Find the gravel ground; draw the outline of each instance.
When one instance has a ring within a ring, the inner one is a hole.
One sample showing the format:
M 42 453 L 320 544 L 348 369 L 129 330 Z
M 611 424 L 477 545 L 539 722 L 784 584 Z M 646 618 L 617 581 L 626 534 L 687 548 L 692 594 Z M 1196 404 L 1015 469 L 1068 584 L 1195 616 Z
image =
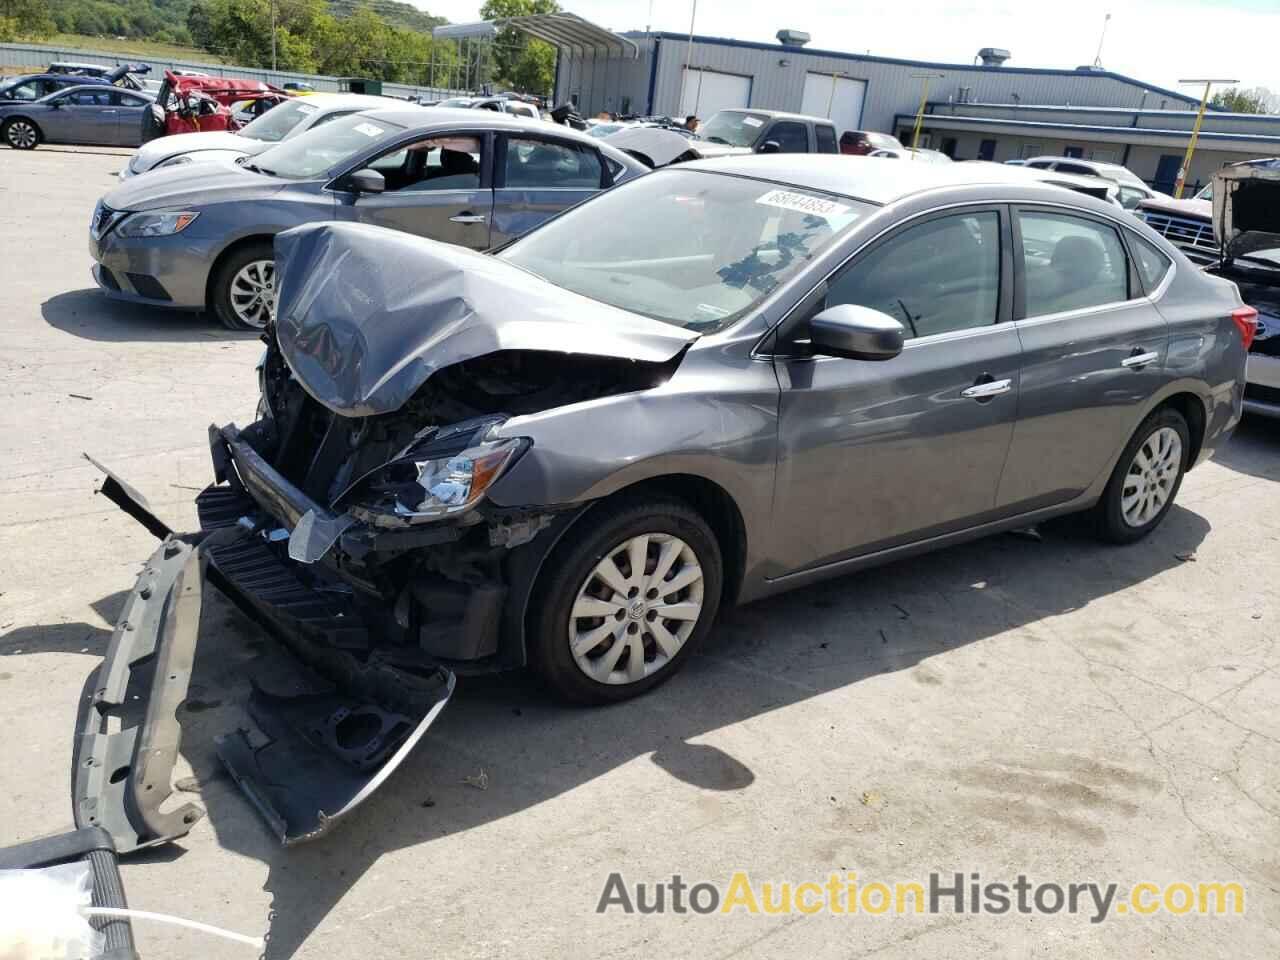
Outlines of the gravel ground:
M 128 860 L 122 868 L 133 905 L 270 935 L 269 957 L 842 956 L 1264 957 L 1280 955 L 1280 708 L 1280 592 L 1280 429 L 1247 422 L 1217 459 L 1191 473 L 1162 529 L 1133 548 L 1102 548 L 1062 523 L 1046 528 L 1042 542 L 1008 535 L 901 563 L 731 612 L 684 674 L 640 701 L 598 711 L 558 707 L 523 675 L 461 681 L 453 702 L 403 770 L 352 820 L 323 841 L 282 851 L 213 759 L 210 737 L 235 725 L 236 666 L 261 646 L 258 633 L 225 602 L 208 603 L 178 776 L 209 813 L 184 840 Z M 205 426 L 252 417 L 257 340 L 224 332 L 202 317 L 114 305 L 92 288 L 85 234 L 93 202 L 112 185 L 123 151 L 46 149 L 2 152 L 0 179 L 0 687 L 6 725 L 0 844 L 69 827 L 69 762 L 77 697 L 104 650 L 118 607 L 154 541 L 93 490 L 99 475 L 80 456 L 86 450 L 117 469 L 181 527 L 194 525 L 193 493 L 209 480 Z M 634 881 L 725 882 L 739 868 L 756 880 L 825 880 L 831 870 L 889 883 L 980 870 L 986 880 L 1166 882 L 1239 881 L 1248 893 L 1243 917 L 1042 915 L 774 916 L 595 913 L 609 873 Z M 142 956 L 246 957 L 248 950 L 166 927 L 137 926 Z

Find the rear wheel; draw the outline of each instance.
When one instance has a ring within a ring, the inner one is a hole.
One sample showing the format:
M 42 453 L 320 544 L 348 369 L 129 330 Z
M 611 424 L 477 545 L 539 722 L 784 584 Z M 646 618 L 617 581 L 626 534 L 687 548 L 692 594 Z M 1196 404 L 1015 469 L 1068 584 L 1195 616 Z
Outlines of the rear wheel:
M 274 253 L 271 242 L 259 241 L 242 247 L 227 257 L 219 267 L 211 288 L 211 305 L 216 316 L 223 325 L 232 330 L 262 330 L 274 314 L 276 297 Z
M 1178 411 L 1163 407 L 1147 418 L 1137 430 L 1122 454 L 1095 511 L 1098 532 L 1103 539 L 1116 543 L 1129 543 L 1145 537 L 1160 524 L 1171 507 L 1188 465 L 1190 434 L 1185 418 Z
M 710 628 L 719 606 L 723 573 L 721 552 L 712 531 L 697 513 L 680 501 L 657 498 L 603 504 L 576 526 L 554 552 L 530 599 L 530 662 L 562 697 L 587 704 L 621 701 L 645 692 L 673 675 Z
M 38 127 L 31 121 L 24 118 L 14 118 L 5 123 L 3 130 L 3 140 L 12 148 L 16 149 L 29 150 L 35 148 L 41 140 L 41 134 Z

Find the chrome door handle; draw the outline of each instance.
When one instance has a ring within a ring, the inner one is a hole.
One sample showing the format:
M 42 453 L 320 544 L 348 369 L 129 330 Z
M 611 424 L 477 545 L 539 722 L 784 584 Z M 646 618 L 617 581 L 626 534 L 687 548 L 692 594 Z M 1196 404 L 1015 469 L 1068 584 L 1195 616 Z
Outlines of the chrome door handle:
M 986 399 L 1010 392 L 1012 388 L 1012 379 L 1003 379 L 977 384 L 962 391 L 960 395 L 962 398 L 975 399 Z
M 1146 352 L 1131 356 L 1122 361 L 1121 365 L 1126 368 L 1141 368 L 1159 359 L 1159 354 L 1156 352 Z
M 462 224 L 474 224 L 486 222 L 487 218 L 485 215 L 465 214 L 459 214 L 449 218 L 451 222 Z

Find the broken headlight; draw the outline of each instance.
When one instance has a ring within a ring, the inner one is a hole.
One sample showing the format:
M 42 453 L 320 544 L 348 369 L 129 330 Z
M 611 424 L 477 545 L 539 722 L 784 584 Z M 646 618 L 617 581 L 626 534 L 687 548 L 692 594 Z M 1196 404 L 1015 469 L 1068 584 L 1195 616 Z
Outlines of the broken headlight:
M 352 513 L 363 519 L 376 520 L 376 515 L 391 515 L 403 522 L 420 522 L 465 512 L 476 506 L 491 486 L 530 444 L 526 438 L 495 438 L 491 428 L 480 434 L 457 436 L 454 443 L 443 437 L 410 447 L 351 490 Z

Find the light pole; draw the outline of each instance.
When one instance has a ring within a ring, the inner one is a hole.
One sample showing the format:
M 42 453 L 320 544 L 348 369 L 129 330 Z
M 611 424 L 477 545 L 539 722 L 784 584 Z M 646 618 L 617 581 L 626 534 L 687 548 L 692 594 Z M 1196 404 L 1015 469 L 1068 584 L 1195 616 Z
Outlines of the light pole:
M 1227 79 L 1185 79 L 1178 82 L 1182 84 L 1205 84 L 1202 98 L 1185 155 L 1177 176 L 1174 195 L 1175 199 L 1181 199 L 1190 165 L 1198 139 L 1209 98 L 1211 86 L 1215 83 L 1224 84 L 1235 84 L 1239 81 Z
M 688 82 L 688 76 L 691 70 L 691 64 L 693 48 L 696 14 L 697 0 L 692 0 L 690 25 L 684 82 Z M 700 70 L 699 85 L 695 97 L 694 114 L 696 117 L 698 100 L 700 100 L 701 72 Z
M 914 126 L 911 145 L 912 159 L 914 159 L 923 122 L 923 118 L 928 96 L 929 80 L 936 78 L 944 78 L 946 74 L 938 73 L 918 73 L 910 75 L 912 79 L 922 79 L 922 94 Z
M 270 4 L 271 12 L 271 19 L 272 23 L 271 28 L 272 62 L 272 70 L 276 72 L 277 66 L 276 43 L 276 5 L 275 0 L 271 0 Z

